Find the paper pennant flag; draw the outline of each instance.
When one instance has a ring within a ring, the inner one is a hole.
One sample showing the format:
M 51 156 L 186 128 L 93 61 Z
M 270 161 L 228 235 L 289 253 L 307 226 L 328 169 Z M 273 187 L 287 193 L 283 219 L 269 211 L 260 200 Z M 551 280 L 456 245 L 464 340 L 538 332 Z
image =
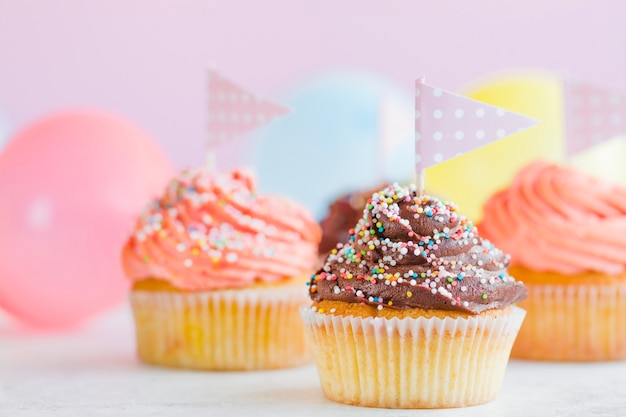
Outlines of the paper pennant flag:
M 416 163 L 416 169 L 418 174 L 428 167 L 468 152 L 538 124 L 537 120 L 491 105 L 425 84 L 422 79 L 416 81 L 415 99 L 416 107 L 415 119 Z
M 281 105 L 259 97 L 237 85 L 213 70 L 209 70 L 209 119 L 208 123 L 209 143 L 213 144 L 230 140 L 242 135 L 291 111 L 287 108 Z
M 626 95 L 615 92 L 589 84 L 568 80 L 564 80 L 564 96 L 566 139 L 566 151 L 569 156 L 601 142 L 611 139 L 620 134 L 626 133 Z

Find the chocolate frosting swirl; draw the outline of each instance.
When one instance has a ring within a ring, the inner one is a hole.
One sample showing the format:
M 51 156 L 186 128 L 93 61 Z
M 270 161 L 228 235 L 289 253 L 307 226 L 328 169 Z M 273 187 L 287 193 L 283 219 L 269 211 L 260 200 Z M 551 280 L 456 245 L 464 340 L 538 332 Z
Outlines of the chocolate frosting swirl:
M 414 185 L 409 188 L 395 184 L 371 195 L 363 211 L 363 216 L 351 231 L 347 243 L 338 245 L 328 256 L 322 268 L 311 278 L 309 292 L 313 301 L 329 300 L 373 305 L 381 309 L 386 307 L 399 309 L 412 308 L 451 310 L 477 314 L 489 309 L 505 307 L 526 297 L 526 288 L 507 274 L 510 257 L 479 236 L 476 228 L 468 219 L 458 214 L 454 203 L 444 202 L 432 197 L 417 195 Z

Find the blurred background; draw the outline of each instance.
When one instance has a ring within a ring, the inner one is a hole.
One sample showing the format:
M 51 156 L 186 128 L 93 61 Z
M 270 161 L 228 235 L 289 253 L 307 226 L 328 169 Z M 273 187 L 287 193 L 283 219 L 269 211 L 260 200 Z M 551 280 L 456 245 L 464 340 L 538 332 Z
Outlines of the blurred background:
M 295 112 L 245 138 L 216 148 L 219 168 L 226 169 L 242 164 L 253 166 L 259 174 L 260 190 L 290 195 L 306 204 L 321 219 L 329 202 L 341 192 L 370 187 L 386 180 L 409 181 L 413 170 L 413 87 L 416 76 L 425 75 L 430 84 L 469 95 L 543 120 L 540 129 L 528 134 L 531 142 L 495 146 L 486 152 L 438 166 L 427 174 L 427 188 L 457 201 L 464 212 L 478 219 L 483 198 L 508 181 L 515 170 L 534 157 L 562 160 L 562 117 L 560 79 L 571 76 L 598 83 L 607 88 L 626 91 L 626 3 L 618 0 L 531 0 L 511 2 L 492 0 L 451 0 L 443 2 L 416 0 L 374 1 L 200 0 L 18 1 L 0 0 L 0 147 L 37 120 L 60 111 L 96 109 L 118 116 L 141 129 L 161 148 L 175 169 L 204 164 L 207 145 L 207 67 L 211 65 L 252 91 L 290 106 Z M 381 156 L 380 143 L 383 135 L 391 150 Z M 38 205 L 37 220 L 48 213 Z M 626 179 L 623 169 L 616 173 Z
M 211 63 L 240 83 L 264 95 L 278 98 L 324 74 L 338 70 L 359 72 L 392 84 L 410 95 L 415 77 L 423 73 L 431 83 L 455 91 L 501 71 L 528 69 L 569 73 L 626 89 L 626 30 L 623 24 L 626 5 L 618 0 L 533 0 L 510 2 L 487 0 L 434 2 L 417 0 L 374 1 L 370 0 L 344 1 L 233 0 L 229 1 L 191 0 L 169 1 L 158 0 L 102 1 L 59 0 L 54 2 L 4 0 L 0 4 L 0 46 L 2 67 L 0 81 L 0 110 L 2 131 L 13 131 L 47 113 L 63 108 L 90 107 L 111 110 L 139 124 L 160 143 L 178 168 L 203 162 L 206 117 L 206 66 Z

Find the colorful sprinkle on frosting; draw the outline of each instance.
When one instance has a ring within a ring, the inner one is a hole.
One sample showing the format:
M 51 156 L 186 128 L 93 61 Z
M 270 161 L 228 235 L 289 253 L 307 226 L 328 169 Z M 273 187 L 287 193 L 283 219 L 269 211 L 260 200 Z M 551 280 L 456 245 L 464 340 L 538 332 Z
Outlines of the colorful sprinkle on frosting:
M 311 269 L 316 261 L 317 245 L 321 236 L 320 228 L 304 208 L 289 200 L 277 197 L 257 196 L 252 175 L 238 170 L 223 174 L 214 174 L 200 168 L 184 171 L 168 185 L 162 198 L 152 201 L 137 221 L 134 232 L 123 249 L 123 266 L 127 276 L 134 281 L 152 278 L 165 280 L 181 289 L 206 290 L 244 286 L 256 282 L 272 282 L 300 275 Z
M 313 301 L 330 300 L 368 304 L 383 308 L 408 308 L 415 307 L 427 309 L 457 310 L 476 314 L 491 308 L 500 308 L 523 299 L 526 294 L 523 284 L 514 280 L 507 272 L 509 257 L 480 237 L 473 223 L 458 213 L 456 205 L 427 196 L 419 196 L 414 187 L 403 187 L 395 184 L 373 194 L 366 204 L 362 217 L 351 231 L 347 242 L 341 243 L 329 254 L 323 267 L 311 278 L 309 290 Z

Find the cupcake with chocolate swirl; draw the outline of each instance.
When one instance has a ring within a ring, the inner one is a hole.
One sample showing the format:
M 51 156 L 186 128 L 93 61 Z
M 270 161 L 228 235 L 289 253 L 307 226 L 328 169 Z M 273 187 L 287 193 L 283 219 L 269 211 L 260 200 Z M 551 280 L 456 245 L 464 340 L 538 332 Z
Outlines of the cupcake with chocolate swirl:
M 321 234 L 319 227 L 306 210 L 298 204 L 282 198 L 257 195 L 252 177 L 241 170 L 216 175 L 202 168 L 183 172 L 169 184 L 162 197 L 153 201 L 137 221 L 134 231 L 123 248 L 122 261 L 126 275 L 133 283 L 131 299 L 136 326 L 138 352 L 141 359 L 148 363 L 179 367 L 216 370 L 244 370 L 279 368 L 303 364 L 311 359 L 303 327 L 297 313 L 298 307 L 306 301 L 305 283 L 317 260 L 317 247 Z
M 626 359 L 626 277 L 626 189 L 588 176 L 572 168 L 536 161 L 521 170 L 508 188 L 494 195 L 485 205 L 485 218 L 481 225 L 482 233 L 512 255 L 512 273 L 525 281 L 530 296 L 520 304 L 529 313 L 511 353 L 513 357 L 540 360 L 585 361 Z
M 354 405 L 391 408 L 436 408 L 468 406 L 493 400 L 499 390 L 512 345 L 525 313 L 512 304 L 526 297 L 525 287 L 507 273 L 509 257 L 480 237 L 471 222 L 459 214 L 455 205 L 417 194 L 415 190 L 394 184 L 372 195 L 365 206 L 362 217 L 351 231 L 348 240 L 330 252 L 322 268 L 310 280 L 309 293 L 313 304 L 300 309 L 312 344 L 324 394 L 331 400 Z

